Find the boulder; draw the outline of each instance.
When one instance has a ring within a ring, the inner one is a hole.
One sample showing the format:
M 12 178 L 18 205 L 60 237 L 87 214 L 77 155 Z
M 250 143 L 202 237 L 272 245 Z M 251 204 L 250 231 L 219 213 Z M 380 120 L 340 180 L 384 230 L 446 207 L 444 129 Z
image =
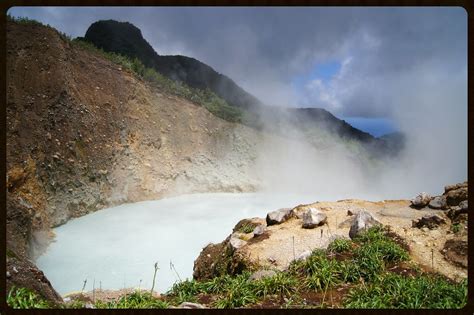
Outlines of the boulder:
M 444 196 L 436 196 L 429 202 L 428 206 L 433 209 L 445 209 L 447 208 L 447 204 L 446 197 Z
M 375 219 L 373 215 L 367 211 L 363 210 L 361 210 L 355 217 L 351 225 L 349 233 L 349 237 L 352 239 L 356 237 L 361 231 L 364 231 L 372 227 L 377 225 L 381 225 L 381 223 Z
M 459 203 L 465 200 L 467 200 L 468 196 L 468 191 L 467 187 L 460 187 L 460 188 L 452 190 L 449 191 L 446 195 L 447 204 L 450 206 L 455 206 L 459 205 Z
M 302 227 L 307 229 L 311 229 L 324 224 L 327 222 L 327 215 L 322 212 L 321 211 L 314 208 L 309 208 L 304 214 L 302 220 L 303 218 L 303 222 Z
M 458 206 L 459 206 L 461 213 L 467 213 L 468 211 L 468 200 L 463 200 L 465 201 L 460 202 Z
M 298 261 L 302 260 L 306 260 L 312 253 L 312 251 L 308 250 L 307 250 L 303 252 L 297 256 L 295 260 Z
M 427 206 L 431 200 L 431 196 L 428 194 L 424 192 L 423 192 L 419 194 L 414 198 L 411 201 L 412 206 L 413 206 L 417 208 L 422 208 Z
M 412 223 L 412 227 L 421 228 L 426 227 L 430 229 L 433 229 L 437 227 L 441 224 L 442 224 L 446 223 L 444 219 L 439 216 L 434 214 L 429 214 L 431 215 L 426 215 L 421 218 L 417 220 L 413 220 Z
M 286 221 L 293 216 L 293 212 L 292 209 L 288 208 L 284 208 L 274 211 L 273 211 L 267 214 L 266 218 L 266 222 L 268 226 L 273 225 L 280 224 Z
M 255 272 L 249 277 L 249 280 L 253 281 L 254 280 L 259 280 L 267 277 L 272 277 L 276 275 L 276 272 L 272 270 L 259 270 Z
M 263 234 L 264 233 L 266 229 L 264 225 L 258 225 L 253 231 L 253 235 L 255 236 L 259 236 Z

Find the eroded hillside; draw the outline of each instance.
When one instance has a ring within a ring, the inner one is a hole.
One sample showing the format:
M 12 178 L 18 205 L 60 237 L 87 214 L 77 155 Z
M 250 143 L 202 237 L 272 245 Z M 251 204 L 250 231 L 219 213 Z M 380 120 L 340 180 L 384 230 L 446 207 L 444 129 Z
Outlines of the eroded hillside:
M 48 239 L 49 228 L 65 223 L 69 218 L 79 216 L 115 204 L 158 198 L 179 193 L 211 191 L 252 191 L 257 184 L 249 163 L 256 158 L 251 149 L 260 136 L 253 130 L 218 118 L 201 106 L 165 93 L 147 85 L 132 73 L 94 53 L 77 46 L 53 29 L 34 23 L 19 24 L 9 21 L 7 28 L 7 175 L 8 196 L 7 219 L 8 246 L 15 254 L 35 256 L 34 249 L 41 248 Z

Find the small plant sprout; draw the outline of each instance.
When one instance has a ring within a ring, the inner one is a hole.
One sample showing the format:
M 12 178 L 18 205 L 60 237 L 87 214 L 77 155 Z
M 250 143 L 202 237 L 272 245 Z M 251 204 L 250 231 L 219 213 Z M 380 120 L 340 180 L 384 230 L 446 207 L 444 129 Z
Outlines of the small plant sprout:
M 179 280 L 179 282 L 182 282 L 181 277 L 180 278 L 179 274 L 176 269 L 174 265 L 170 259 L 170 269 L 174 271 L 177 276 L 177 277 Z
M 83 285 L 82 290 L 81 288 L 81 292 L 82 294 L 84 290 L 87 282 L 87 279 L 85 279 Z
M 158 262 L 155 262 L 154 267 L 154 273 L 152 285 L 151 291 L 151 295 L 153 295 L 153 292 L 155 284 L 156 274 L 159 268 L 158 267 Z

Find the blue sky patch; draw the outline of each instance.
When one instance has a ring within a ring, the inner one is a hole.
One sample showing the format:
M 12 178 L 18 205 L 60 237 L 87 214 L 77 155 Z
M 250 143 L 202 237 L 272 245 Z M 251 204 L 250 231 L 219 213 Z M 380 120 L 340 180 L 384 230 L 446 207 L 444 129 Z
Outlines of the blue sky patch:
M 324 82 L 328 82 L 340 71 L 341 67 L 341 63 L 337 61 L 332 61 L 324 63 L 316 64 L 311 71 L 305 73 L 294 77 L 292 81 L 293 86 L 300 92 L 304 86 L 308 83 L 314 80 L 319 79 Z

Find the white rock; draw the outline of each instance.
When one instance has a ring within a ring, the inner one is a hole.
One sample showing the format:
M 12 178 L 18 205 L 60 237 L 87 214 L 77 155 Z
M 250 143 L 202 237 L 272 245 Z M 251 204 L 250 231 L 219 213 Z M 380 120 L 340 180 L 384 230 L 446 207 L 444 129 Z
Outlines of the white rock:
M 368 229 L 376 225 L 381 225 L 381 223 L 374 218 L 372 214 L 364 210 L 362 210 L 355 216 L 354 220 L 351 225 L 349 233 L 349 237 L 352 239 L 357 236 L 360 232 Z
M 317 226 L 322 225 L 327 222 L 327 218 L 326 214 L 325 214 L 319 210 L 314 208 L 308 208 L 306 212 L 304 212 L 303 217 L 303 222 L 302 227 L 304 228 L 311 229 L 316 227 Z

